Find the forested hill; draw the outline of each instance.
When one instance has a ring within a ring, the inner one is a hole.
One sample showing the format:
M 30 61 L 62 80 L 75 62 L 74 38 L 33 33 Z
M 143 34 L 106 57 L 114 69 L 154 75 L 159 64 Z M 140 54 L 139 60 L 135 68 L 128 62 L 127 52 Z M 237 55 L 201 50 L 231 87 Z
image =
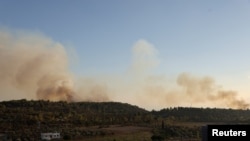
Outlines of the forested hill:
M 39 122 L 46 124 L 51 123 L 55 124 L 62 123 L 82 126 L 99 125 L 103 124 L 107 125 L 114 124 L 147 124 L 155 122 L 155 119 L 159 119 L 159 118 L 167 120 L 190 122 L 237 122 L 250 123 L 250 110 L 221 109 L 217 108 L 205 108 L 183 107 L 168 108 L 157 111 L 148 111 L 135 105 L 131 105 L 126 103 L 112 102 L 77 102 L 69 103 L 62 101 L 58 102 L 54 102 L 41 100 L 36 101 L 32 100 L 31 101 L 23 99 L 24 100 L 18 100 L 6 101 L 0 102 L 0 121 L 2 124 L 11 122 L 16 123 L 27 125 L 31 125 L 36 124 Z
M 136 106 L 125 103 L 111 102 L 76 102 L 68 103 L 63 101 L 57 102 L 46 101 L 42 100 L 34 101 L 33 100 L 29 101 L 24 99 L 22 100 L 16 100 L 0 102 L 0 124 L 8 124 L 10 123 L 18 125 L 16 126 L 29 125 L 27 126 L 37 125 L 38 122 L 45 125 L 52 124 L 59 124 L 79 126 L 105 125 L 118 124 L 123 124 L 134 123 L 132 124 L 144 123 L 144 121 L 149 120 L 149 112 L 144 109 L 140 108 Z
M 229 109 L 207 108 L 182 107 L 168 108 L 157 111 L 148 111 L 137 106 L 125 103 L 113 102 L 74 102 L 70 103 L 62 101 L 58 102 L 54 102 L 41 100 L 31 101 L 23 99 L 24 100 L 16 100 L 0 102 L 0 133 L 6 133 L 13 138 L 34 138 L 38 137 L 38 134 L 42 132 L 53 132 L 57 131 L 61 133 L 63 137 L 67 135 L 71 137 L 84 137 L 104 135 L 112 135 L 115 133 L 105 129 L 106 128 L 113 127 L 111 125 L 122 127 L 144 127 L 151 128 L 153 133 L 157 135 L 159 133 L 169 137 L 179 137 L 184 134 L 189 138 L 197 137 L 202 125 L 209 123 L 250 123 L 250 110 L 237 110 Z
M 0 133 L 5 133 L 9 136 L 14 139 L 22 138 L 22 141 L 29 139 L 39 140 L 35 138 L 37 138 L 41 132 L 60 132 L 63 137 L 66 135 L 72 137 L 76 137 L 97 136 L 101 135 L 112 134 L 108 131 L 98 130 L 104 128 L 109 127 L 109 125 L 146 125 L 146 123 L 149 123 L 152 118 L 149 112 L 143 109 L 136 106 L 124 103 L 112 102 L 77 102 L 69 103 L 61 101 L 59 102 L 53 102 L 41 100 L 35 101 L 29 101 L 24 99 L 22 100 L 16 100 L 0 102 Z M 92 130 L 93 127 L 98 127 L 98 129 Z

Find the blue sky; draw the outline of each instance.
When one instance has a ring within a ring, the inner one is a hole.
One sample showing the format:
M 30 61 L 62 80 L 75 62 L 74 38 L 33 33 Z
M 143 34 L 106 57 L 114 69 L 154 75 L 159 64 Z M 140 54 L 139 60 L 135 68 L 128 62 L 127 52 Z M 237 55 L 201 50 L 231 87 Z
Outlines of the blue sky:
M 246 1 L 153 1 L 110 1 L 100 1 L 96 0 L 92 1 L 60 1 L 56 0 L 52 2 L 36 1 L 1 1 L 1 19 L 0 24 L 5 27 L 32 31 L 38 31 L 50 37 L 54 40 L 73 47 L 82 61 L 80 65 L 86 66 L 77 68 L 91 71 L 96 69 L 107 71 L 113 70 L 112 66 L 118 66 L 124 69 L 129 62 L 131 51 L 131 47 L 135 41 L 142 38 L 155 45 L 159 52 L 163 68 L 166 69 L 170 68 L 174 71 L 200 71 L 216 71 L 221 65 L 232 70 L 239 67 L 247 67 L 241 59 L 248 56 L 248 37 L 250 33 L 248 26 L 250 23 L 249 17 L 250 13 L 249 7 L 250 3 Z
M 23 0 L 25 1 L 11 0 L 2 0 L 0 3 L 0 27 L 12 30 L 22 30 L 41 33 L 57 42 L 61 43 L 69 50 L 73 49 L 76 55 L 77 61 L 70 66 L 71 71 L 79 75 L 87 75 L 120 73 L 125 71 L 131 63 L 132 53 L 132 47 L 137 41 L 141 39 L 145 40 L 151 44 L 158 50 L 159 66 L 154 69 L 156 74 L 177 75 L 183 72 L 187 72 L 197 75 L 213 77 L 218 83 L 224 87 L 244 92 L 245 97 L 250 90 L 248 86 L 250 82 L 248 78 L 250 75 L 250 39 L 250 2 L 246 0 L 211 0 L 207 1 L 203 0 L 138 0 L 128 0 L 124 1 L 120 0 L 76 0 L 72 1 L 64 0 L 43 1 Z

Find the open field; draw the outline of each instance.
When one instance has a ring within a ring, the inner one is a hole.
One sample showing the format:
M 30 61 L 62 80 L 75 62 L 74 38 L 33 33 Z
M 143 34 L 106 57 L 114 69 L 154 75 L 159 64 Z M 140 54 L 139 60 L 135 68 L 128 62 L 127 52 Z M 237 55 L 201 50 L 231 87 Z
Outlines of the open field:
M 74 141 L 151 141 L 152 132 L 152 128 L 143 127 L 131 126 L 125 126 L 113 125 L 106 128 L 104 128 L 92 127 L 87 129 L 90 130 L 97 132 L 98 131 L 102 131 L 110 134 L 100 135 L 102 136 L 87 137 L 79 139 L 74 139 Z
M 111 125 L 109 126 L 110 127 L 100 128 L 97 126 L 90 127 L 86 128 L 87 127 L 82 128 L 82 130 L 86 130 L 91 131 L 96 133 L 101 132 L 106 134 L 100 135 L 91 136 L 79 137 L 81 138 L 73 137 L 75 138 L 70 140 L 75 141 L 152 141 L 151 137 L 155 134 L 160 131 L 161 132 L 165 130 L 166 129 L 152 128 L 148 127 L 132 126 Z M 170 137 L 170 138 L 163 140 L 166 141 L 200 141 L 200 138 L 193 138 L 182 136 L 178 137 Z M 196 123 L 181 123 L 178 125 L 175 126 L 184 127 L 189 127 L 198 126 L 201 124 L 197 125 Z M 173 126 L 175 125 L 171 125 L 171 127 Z

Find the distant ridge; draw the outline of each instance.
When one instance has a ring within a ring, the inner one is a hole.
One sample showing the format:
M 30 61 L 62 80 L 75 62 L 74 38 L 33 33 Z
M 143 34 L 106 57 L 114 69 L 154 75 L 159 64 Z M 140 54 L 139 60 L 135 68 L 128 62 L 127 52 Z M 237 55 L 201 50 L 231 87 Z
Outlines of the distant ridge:
M 203 108 L 185 107 L 176 107 L 172 108 L 167 108 L 157 111 L 152 111 L 151 114 L 165 118 L 173 118 L 174 116 L 174 120 L 178 121 L 189 122 L 217 122 L 240 123 L 250 123 L 250 110 L 248 109 L 236 109 L 216 108 Z

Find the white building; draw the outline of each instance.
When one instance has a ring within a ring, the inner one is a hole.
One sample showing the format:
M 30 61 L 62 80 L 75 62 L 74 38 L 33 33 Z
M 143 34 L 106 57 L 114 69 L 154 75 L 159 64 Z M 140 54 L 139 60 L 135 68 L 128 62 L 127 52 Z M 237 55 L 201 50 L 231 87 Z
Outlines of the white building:
M 60 133 L 41 133 L 41 139 L 44 140 L 58 139 L 60 139 Z

